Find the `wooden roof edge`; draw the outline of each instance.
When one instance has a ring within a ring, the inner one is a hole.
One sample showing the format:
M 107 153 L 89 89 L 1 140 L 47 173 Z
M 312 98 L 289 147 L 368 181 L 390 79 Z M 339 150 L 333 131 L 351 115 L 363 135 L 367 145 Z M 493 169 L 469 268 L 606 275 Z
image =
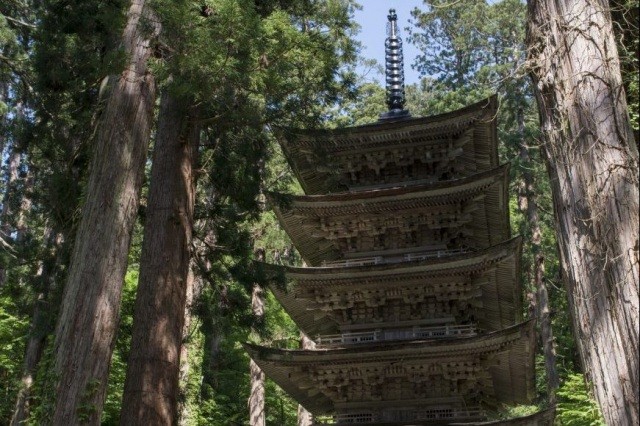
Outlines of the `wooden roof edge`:
M 424 265 L 442 265 L 444 268 L 448 264 L 460 261 L 462 259 L 490 256 L 497 258 L 499 253 L 506 248 L 512 249 L 511 255 L 506 256 L 498 261 L 502 261 L 514 255 L 517 257 L 521 253 L 523 241 L 522 236 L 518 235 L 503 242 L 486 248 L 470 252 L 456 254 L 452 254 L 446 257 L 421 260 L 417 260 L 394 263 L 371 265 L 367 265 L 315 267 L 303 267 L 287 265 L 280 265 L 256 261 L 253 262 L 262 265 L 266 272 L 271 272 L 277 274 L 291 274 L 315 276 L 316 275 L 328 275 L 347 272 L 367 272 L 376 273 L 382 270 L 393 269 L 402 269 L 409 266 Z
M 547 409 L 539 411 L 530 415 L 507 419 L 490 421 L 457 423 L 450 423 L 449 426 L 553 426 L 556 412 L 555 406 Z
M 333 403 L 327 397 L 320 393 L 311 396 L 301 388 L 297 382 L 291 380 L 286 374 L 282 374 L 282 370 L 276 366 L 269 362 L 264 361 L 259 355 L 259 350 L 256 349 L 257 345 L 246 343 L 242 343 L 244 349 L 265 373 L 269 378 L 273 380 L 294 399 L 300 404 L 315 414 L 328 414 L 333 409 Z
M 522 310 L 523 302 L 523 286 L 521 277 L 522 259 L 522 253 L 524 244 L 524 240 L 522 236 L 519 235 L 514 238 L 519 238 L 520 240 L 516 248 L 515 264 L 515 273 L 516 275 L 515 280 L 514 297 L 515 303 L 516 321 L 523 321 L 523 314 Z
M 319 137 L 346 135 L 351 133 L 368 132 L 377 129 L 396 129 L 423 124 L 435 124 L 453 119 L 457 116 L 476 112 L 480 114 L 489 114 L 492 120 L 496 115 L 498 107 L 498 103 L 497 94 L 493 95 L 459 109 L 429 116 L 417 117 L 395 121 L 381 122 L 375 122 L 363 125 L 330 129 L 323 128 L 309 129 L 304 129 L 282 126 L 273 127 L 275 135 L 283 147 L 288 143 L 287 135 L 310 136 L 321 136 Z
M 521 334 L 516 340 L 529 339 L 534 331 L 535 321 L 531 319 L 494 332 L 468 337 L 459 337 L 436 339 L 405 341 L 395 341 L 379 342 L 343 347 L 310 350 L 306 349 L 287 349 L 273 348 L 248 342 L 241 343 L 252 358 L 256 356 L 265 361 L 275 362 L 284 361 L 294 361 L 294 358 L 303 358 L 308 357 L 315 358 L 315 362 L 319 362 L 317 357 L 326 356 L 330 357 L 355 355 L 362 359 L 366 358 L 368 349 L 372 356 L 379 356 L 394 350 L 414 350 L 418 347 L 441 348 L 445 350 L 449 347 L 462 346 L 471 348 L 480 343 L 485 343 L 489 346 L 497 343 L 499 339 L 515 334 Z M 298 359 L 301 363 L 307 360 Z M 263 355 L 272 359 L 262 358 Z
M 315 202 L 319 203 L 371 199 L 415 193 L 435 191 L 446 189 L 455 190 L 474 183 L 481 187 L 483 181 L 489 179 L 501 179 L 503 183 L 507 183 L 511 163 L 507 162 L 493 169 L 462 178 L 451 180 L 425 184 L 403 185 L 399 182 L 398 186 L 389 188 L 360 191 L 352 191 L 318 195 L 297 195 L 273 192 L 266 192 L 265 194 L 271 206 L 275 210 L 281 210 L 281 206 L 286 206 L 287 203 L 306 202 Z M 507 187 L 504 191 L 508 191 Z

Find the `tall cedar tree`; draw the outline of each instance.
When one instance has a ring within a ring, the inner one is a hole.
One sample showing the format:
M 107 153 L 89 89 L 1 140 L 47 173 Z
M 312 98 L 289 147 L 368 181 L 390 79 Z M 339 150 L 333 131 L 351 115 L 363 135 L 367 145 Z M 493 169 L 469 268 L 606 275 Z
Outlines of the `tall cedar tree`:
M 171 209 L 193 210 L 194 198 L 186 199 L 185 155 L 175 152 L 181 145 L 178 140 L 185 138 L 179 132 L 190 126 L 190 121 L 183 121 L 189 105 L 183 98 L 190 98 L 201 107 L 201 115 L 191 118 L 216 134 L 210 150 L 203 151 L 204 157 L 215 157 L 208 165 L 212 169 L 203 183 L 212 182 L 216 196 L 213 205 L 205 211 L 219 227 L 223 222 L 224 210 L 229 210 L 231 216 L 227 226 L 213 231 L 215 243 L 208 247 L 217 252 L 216 256 L 233 257 L 225 240 L 245 240 L 239 222 L 257 216 L 256 195 L 260 180 L 259 165 L 264 155 L 265 124 L 273 121 L 270 111 L 279 117 L 291 115 L 293 108 L 286 105 L 290 102 L 314 107 L 326 92 L 340 91 L 334 77 L 340 64 L 338 44 L 344 37 L 339 32 L 349 25 L 348 20 L 328 19 L 330 29 L 339 34 L 333 38 L 315 29 L 302 31 L 292 20 L 289 10 L 278 9 L 276 1 L 269 7 L 263 2 L 255 10 L 249 7 L 253 2 L 228 0 L 211 4 L 212 12 L 195 18 L 188 3 L 168 2 L 157 12 L 163 26 L 164 59 L 156 69 L 159 75 L 172 76 L 171 95 L 178 104 L 168 109 L 163 99 L 152 170 L 151 185 L 132 340 L 121 418 L 121 424 L 173 424 L 178 416 L 177 410 L 179 351 L 184 309 L 184 285 L 190 251 L 185 235 L 191 232 L 191 223 L 173 223 L 181 215 Z M 342 2 L 336 11 L 317 1 L 313 19 L 325 13 L 345 15 L 348 9 Z M 303 87 L 313 95 L 300 96 L 302 85 L 296 80 L 312 76 L 315 80 Z M 247 265 L 239 263 L 225 275 L 245 275 Z M 307 26 L 314 21 L 303 14 Z M 295 66 L 297 60 L 304 61 L 304 66 Z M 303 54 L 294 57 L 292 51 L 299 51 Z
M 195 174 L 199 137 L 199 128 L 189 113 L 191 101 L 178 98 L 166 90 L 162 97 L 155 144 L 140 266 L 140 273 L 136 298 L 131 348 L 128 360 L 120 423 L 124 425 L 168 425 L 177 423 L 179 386 L 180 356 L 184 324 L 189 274 L 190 251 L 195 201 Z
M 152 52 L 150 38 L 158 29 L 150 19 L 143 0 L 132 0 L 129 6 L 126 25 L 121 39 L 127 65 L 120 75 L 111 76 L 106 103 L 96 134 L 90 175 L 80 223 L 69 269 L 69 277 L 64 290 L 61 312 L 57 323 L 54 349 L 54 366 L 56 378 L 55 405 L 49 421 L 53 424 L 99 424 L 106 391 L 107 379 L 119 316 L 121 294 L 134 221 L 136 216 L 152 121 L 155 92 L 154 78 L 147 72 L 147 61 Z
M 546 160 L 551 179 L 558 238 L 565 281 L 568 288 L 574 324 L 584 368 L 595 389 L 595 395 L 607 423 L 613 425 L 638 424 L 639 375 L 638 366 L 639 301 L 638 252 L 638 154 L 631 129 L 607 0 L 529 0 L 528 9 L 527 45 L 535 93 L 538 103 Z
M 0 78 L 10 89 L 4 99 L 13 111 L 8 115 L 1 131 L 20 160 L 18 179 L 6 188 L 12 192 L 7 198 L 13 211 L 8 214 L 8 221 L 2 220 L 2 225 L 9 224 L 18 232 L 11 232 L 16 254 L 8 265 L 7 285 L 0 285 L 2 293 L 10 296 L 18 309 L 9 313 L 14 318 L 31 318 L 29 329 L 22 332 L 13 327 L 13 333 L 25 337 L 11 342 L 22 341 L 24 345 L 11 343 L 7 348 L 20 348 L 23 358 L 17 356 L 2 360 L 2 370 L 16 372 L 10 365 L 22 365 L 18 395 L 10 391 L 19 382 L 2 373 L 7 386 L 0 414 L 0 424 L 9 423 L 8 410 L 13 401 L 11 424 L 23 424 L 33 411 L 45 412 L 37 403 L 39 397 L 32 396 L 33 386 L 44 382 L 34 377 L 54 327 L 60 301 L 61 285 L 66 279 L 66 269 L 75 226 L 75 217 L 87 168 L 86 153 L 98 90 L 97 83 L 106 75 L 105 64 L 118 63 L 102 49 L 120 36 L 110 28 L 119 27 L 124 14 L 118 1 L 97 5 L 89 0 L 74 1 L 73 6 L 74 13 L 70 15 L 68 2 L 26 0 L 1 4 L 0 10 L 13 34 L 0 34 L 3 56 L 0 60 Z M 6 59 L 13 75 L 5 80 L 2 69 Z

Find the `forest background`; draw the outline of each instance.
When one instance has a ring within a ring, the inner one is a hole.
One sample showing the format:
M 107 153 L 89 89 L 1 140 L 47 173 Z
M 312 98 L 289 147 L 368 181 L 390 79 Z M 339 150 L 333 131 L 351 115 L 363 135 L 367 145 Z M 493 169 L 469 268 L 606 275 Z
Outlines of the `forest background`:
M 69 414 L 59 413 L 59 384 L 78 359 L 73 356 L 95 350 L 94 364 L 79 368 L 106 377 L 84 376 L 72 414 L 77 423 L 116 424 L 138 392 L 124 383 L 133 382 L 144 346 L 153 347 L 151 336 L 171 336 L 178 350 L 163 363 L 179 377 L 179 386 L 172 389 L 175 408 L 168 416 L 181 424 L 241 425 L 249 423 L 250 365 L 241 343 L 250 340 L 277 347 L 298 348 L 301 334 L 269 292 L 256 291 L 259 278 L 251 261 L 260 254 L 270 263 L 299 265 L 302 261 L 265 204 L 265 191 L 301 192 L 270 130 L 275 126 L 336 127 L 373 123 L 386 108 L 384 87 L 362 78 L 363 68 L 379 73 L 379 64 L 360 57 L 353 14 L 358 5 L 355 1 L 275 0 L 145 1 L 7 0 L 0 4 L 0 149 L 2 153 L 0 245 L 0 424 L 46 424 Z M 405 29 L 405 40 L 421 52 L 413 65 L 424 77 L 406 88 L 407 106 L 413 116 L 431 115 L 459 108 L 496 93 L 500 96 L 499 131 L 501 161 L 511 163 L 510 212 L 513 232 L 524 236 L 522 279 L 527 317 L 537 317 L 540 330 L 535 406 L 504 408 L 505 417 L 535 412 L 556 402 L 560 424 L 604 424 L 576 344 L 571 305 L 559 257 L 551 184 L 540 148 L 543 142 L 526 43 L 527 5 L 519 0 L 426 1 L 412 13 L 412 24 Z M 638 1 L 609 1 L 632 128 L 638 133 Z M 295 425 L 298 417 L 298 405 L 267 379 L 264 405 L 267 425 Z M 134 315 L 154 288 L 170 289 L 158 307 L 172 330 L 144 329 L 142 317 L 153 323 L 153 311 Z M 74 316 L 74 306 L 88 307 L 86 289 L 93 288 L 107 310 L 84 313 L 106 319 L 97 325 Z M 102 228 L 82 224 L 87 211 L 106 212 L 113 206 L 115 227 Z M 105 260 L 90 274 L 77 265 L 80 240 L 109 256 L 89 254 L 83 264 Z M 107 147 L 120 137 L 130 143 L 114 158 Z M 63 346 L 69 332 L 90 346 Z M 171 265 L 160 288 L 153 273 Z M 64 329 L 62 318 L 73 318 L 78 330 Z M 162 237 L 159 222 L 177 224 Z M 96 332 L 105 337 L 99 346 L 88 341 Z M 174 283 L 181 289 L 178 296 L 170 291 Z M 98 176 L 106 177 L 107 184 L 100 187 Z

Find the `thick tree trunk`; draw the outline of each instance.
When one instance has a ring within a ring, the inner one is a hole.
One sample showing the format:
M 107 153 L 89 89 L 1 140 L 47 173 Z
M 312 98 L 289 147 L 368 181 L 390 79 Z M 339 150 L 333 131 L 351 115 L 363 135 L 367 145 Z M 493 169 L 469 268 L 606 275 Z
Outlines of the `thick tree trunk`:
M 60 314 L 57 325 L 54 352 L 57 381 L 53 411 L 49 421 L 54 425 L 99 424 L 106 391 L 108 373 L 120 312 L 121 293 L 133 227 L 137 211 L 152 122 L 155 97 L 154 78 L 147 72 L 147 61 L 151 53 L 150 32 L 155 26 L 147 17 L 144 0 L 131 0 L 121 46 L 129 62 L 121 75 L 110 77 L 112 82 L 101 122 L 97 132 L 85 202 L 72 256 Z
M 189 104 L 165 92 L 162 97 L 152 168 L 148 204 L 140 266 L 140 271 L 134 315 L 131 349 L 128 361 L 120 423 L 124 425 L 172 425 L 178 422 L 178 406 L 180 359 L 186 307 L 196 181 L 194 173 L 198 144 L 198 130 L 189 117 Z
M 582 360 L 588 379 L 594 383 L 595 395 L 607 423 L 611 425 L 638 424 L 639 375 L 638 366 L 639 299 L 638 252 L 638 154 L 630 126 L 607 2 L 602 0 L 529 0 L 529 9 L 527 41 L 535 92 L 539 107 L 545 153 L 551 180 L 561 258 Z
M 313 426 L 313 417 L 311 413 L 305 409 L 302 405 L 298 405 L 297 416 L 297 426 Z M 300 331 L 300 338 L 301 348 L 311 350 L 315 349 L 315 343 L 303 333 Z
M 531 230 L 531 247 L 534 254 L 532 281 L 536 291 L 535 302 L 536 309 L 535 314 L 540 330 L 540 334 L 545 363 L 545 368 L 547 379 L 547 388 L 549 404 L 553 406 L 556 402 L 556 391 L 559 386 L 559 378 L 556 367 L 556 357 L 554 341 L 551 323 L 548 295 L 545 279 L 544 255 L 542 249 L 542 231 L 539 220 L 537 200 L 534 179 L 531 171 L 531 161 L 525 139 L 525 127 L 523 110 L 519 110 L 517 115 L 518 125 L 518 132 L 520 140 L 520 159 L 522 167 L 523 189 L 521 196 L 525 200 L 519 204 L 525 211 L 528 224 Z

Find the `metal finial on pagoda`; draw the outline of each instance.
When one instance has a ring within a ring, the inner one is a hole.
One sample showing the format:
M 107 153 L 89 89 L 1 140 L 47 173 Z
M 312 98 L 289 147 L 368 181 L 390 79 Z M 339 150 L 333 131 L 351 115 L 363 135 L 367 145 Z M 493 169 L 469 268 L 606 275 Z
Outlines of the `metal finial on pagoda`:
M 394 8 L 389 10 L 387 29 L 387 37 L 385 41 L 385 62 L 386 92 L 388 111 L 380 115 L 380 120 L 390 120 L 410 117 L 409 111 L 404 109 L 405 96 L 404 85 L 404 67 L 402 45 L 402 39 L 398 36 L 397 15 Z

